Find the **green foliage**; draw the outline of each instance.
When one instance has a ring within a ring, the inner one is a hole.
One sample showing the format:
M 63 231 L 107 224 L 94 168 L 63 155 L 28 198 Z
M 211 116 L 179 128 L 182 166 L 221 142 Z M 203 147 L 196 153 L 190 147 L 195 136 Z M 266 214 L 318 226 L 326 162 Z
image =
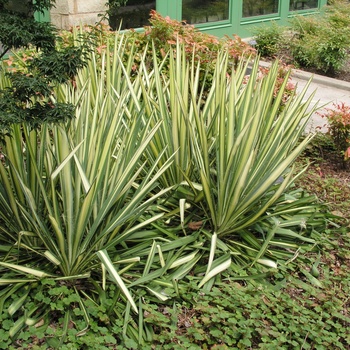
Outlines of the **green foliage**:
M 338 103 L 333 103 L 333 108 L 326 108 L 324 113 L 320 113 L 322 117 L 327 118 L 328 131 L 332 138 L 336 148 L 338 152 L 344 155 L 344 159 L 347 160 L 350 158 L 350 106 L 348 106 L 344 103 L 340 102 Z
M 293 55 L 296 62 L 302 66 L 307 67 L 313 67 L 331 75 L 340 70 L 348 57 L 348 49 L 350 42 L 349 19 L 350 8 L 349 4 L 338 3 L 327 7 L 322 15 L 307 17 L 298 16 L 292 22 L 292 29 L 295 35 L 292 44 Z
M 300 251 L 301 255 L 298 264 L 291 262 L 278 273 L 270 277 L 269 283 L 264 282 L 244 285 L 233 281 L 229 278 L 213 287 L 210 292 L 199 291 L 194 288 L 181 295 L 182 301 L 171 306 L 153 308 L 151 304 L 147 310 L 146 322 L 152 324 L 156 332 L 152 346 L 157 349 L 247 349 L 274 349 L 279 348 L 288 349 L 295 348 L 314 349 L 347 349 L 350 343 L 348 329 L 350 325 L 349 304 L 349 278 L 348 271 L 350 239 L 349 233 L 336 235 L 330 240 L 328 233 L 319 237 L 322 248 L 319 253 L 307 253 Z
M 0 41 L 3 47 L 3 52 L 1 52 L 0 59 L 4 56 L 9 49 L 17 49 L 21 47 L 27 47 L 33 44 L 36 48 L 40 48 L 46 51 L 53 50 L 55 41 L 55 28 L 49 23 L 42 23 L 35 21 L 33 14 L 36 11 L 44 13 L 44 11 L 50 8 L 54 5 L 55 0 L 41 0 L 33 2 L 29 1 L 24 2 L 23 7 L 9 7 L 9 0 L 0 0 Z
M 335 150 L 335 146 L 332 140 L 329 136 L 329 134 L 321 132 L 316 132 L 315 136 L 305 149 L 302 155 L 306 158 L 310 158 L 315 162 L 318 164 L 319 160 L 320 162 L 326 153 L 333 153 Z
M 107 325 L 122 334 L 115 340 L 127 348 L 141 347 L 153 338 L 153 328 L 148 325 L 144 311 L 149 301 L 165 302 L 186 292 L 188 282 L 207 293 L 222 274 L 236 280 L 268 278 L 273 270 L 280 268 L 301 249 L 314 245 L 329 216 L 314 197 L 292 187 L 295 175 L 291 164 L 311 138 L 298 143 L 304 125 L 314 109 L 310 104 L 312 97 L 303 102 L 305 90 L 295 97 L 293 92 L 281 111 L 289 76 L 284 78 L 276 95 L 276 85 L 281 77 L 277 63 L 265 76 L 261 74 L 255 61 L 249 78 L 245 76 L 249 64 L 244 61 L 237 62 L 226 47 L 219 48 L 211 70 L 208 65 L 189 53 L 188 45 L 178 41 L 159 57 L 156 45 L 138 51 L 139 42 L 133 37 L 116 34 L 113 42 L 90 52 L 87 63 L 70 82 L 53 87 L 52 102 L 75 105 L 75 119 L 59 124 L 46 123 L 35 129 L 26 123 L 11 125 L 1 149 L 0 176 L 0 315 L 10 322 L 8 344 L 24 334 L 29 338 L 28 328 L 43 321 L 60 329 L 60 338 L 52 340 L 54 348 L 74 336 L 97 334 Z M 97 336 L 90 343 L 97 347 L 107 339 Z M 6 87 L 8 77 L 4 76 L 0 83 Z M 202 73 L 208 71 L 209 85 Z M 102 319 L 96 327 L 96 317 Z M 113 295 L 105 296 L 113 289 Z M 87 327 L 96 333 L 89 333 Z
M 214 36 L 201 32 L 193 26 L 167 17 L 164 18 L 155 11 L 151 11 L 150 16 L 150 26 L 145 27 L 145 32 L 131 32 L 130 34 L 137 43 L 139 53 L 136 55 L 141 59 L 145 47 L 151 48 L 153 43 L 156 49 L 157 61 L 159 63 L 163 61 L 169 49 L 175 49 L 178 41 L 184 48 L 186 58 L 196 64 L 200 63 L 200 82 L 206 84 L 206 90 L 210 87 L 212 80 L 211 80 L 219 52 L 223 50 L 227 51 L 230 62 L 228 69 L 228 74 L 236 67 L 241 60 L 246 60 L 255 56 L 255 50 L 236 36 L 232 38 L 226 37 L 220 39 Z M 150 67 L 154 64 L 153 60 L 145 63 Z M 168 64 L 164 62 L 164 68 Z M 148 57 L 152 57 L 149 53 Z
M 123 340 L 123 321 L 112 315 L 111 309 L 116 308 L 121 315 L 123 311 L 115 296 L 117 292 L 113 286 L 109 286 L 105 293 L 103 301 L 99 304 L 92 300 L 86 301 L 86 308 L 82 307 L 81 301 L 82 285 L 77 284 L 73 285 L 62 283 L 56 286 L 52 284 L 52 280 L 43 280 L 28 291 L 21 289 L 7 298 L 1 317 L 4 332 L 0 336 L 0 349 L 14 349 L 19 347 L 12 343 L 15 339 L 21 348 L 60 349 L 80 349 L 88 346 L 89 349 L 126 349 L 123 345 L 131 340 Z M 26 294 L 26 302 L 17 311 L 20 320 L 25 320 L 28 326 L 26 329 L 19 329 L 17 333 L 13 335 L 13 331 L 16 327 L 16 323 L 12 318 L 12 307 Z M 41 308 L 45 309 L 43 313 L 36 311 Z M 75 327 L 71 327 L 74 322 Z M 66 318 L 69 313 L 70 317 Z M 28 315 L 32 315 L 31 319 Z
M 107 283 L 106 270 L 123 291 L 124 301 L 129 300 L 137 313 L 134 301 L 104 250 L 113 247 L 109 252 L 115 261 L 124 261 L 128 269 L 127 259 L 132 266 L 140 260 L 137 254 L 128 255 L 130 250 L 124 242 L 135 231 L 134 226 L 140 229 L 162 215 L 150 213 L 136 222 L 147 208 L 159 197 L 167 193 L 167 188 L 152 193 L 158 176 L 165 171 L 172 160 L 172 156 L 158 172 L 151 165 L 147 170 L 147 175 L 140 179 L 140 173 L 146 165 L 139 160 L 159 125 L 143 125 L 137 109 L 138 103 L 137 93 L 130 95 L 131 90 L 126 88 L 127 81 L 120 81 L 120 88 L 109 86 L 109 93 L 104 90 L 105 73 L 90 66 L 90 70 L 85 70 L 84 76 L 78 76 L 83 82 L 76 81 L 76 86 L 63 85 L 57 93 L 67 103 L 78 106 L 75 121 L 62 126 L 46 124 L 36 130 L 25 124 L 12 126 L 10 135 L 6 136 L 2 151 L 6 161 L 0 165 L 1 179 L 1 230 L 0 239 L 4 249 L 11 254 L 3 256 L 0 263 L 5 293 L 11 293 L 15 287 L 12 283 L 18 277 L 31 287 L 36 279 L 47 276 L 57 282 L 83 279 L 83 283 L 92 277 L 98 292 L 102 293 L 100 282 Z M 145 237 L 146 246 L 152 245 L 152 235 Z M 35 247 L 35 259 L 25 247 Z M 123 71 L 121 66 L 113 72 L 113 78 Z M 21 266 L 27 263 L 30 270 L 23 270 Z M 20 241 L 19 250 L 11 250 Z M 97 252 L 105 267 L 101 267 Z M 7 213 L 12 212 L 14 217 L 9 217 Z M 29 277 L 35 275 L 34 281 Z M 21 257 L 19 261 L 14 256 Z M 133 238 L 130 243 L 133 247 Z
M 199 32 L 195 27 L 182 22 L 161 17 L 156 11 L 151 11 L 150 26 L 145 28 L 144 39 L 153 40 L 157 49 L 162 51 L 162 49 L 166 51 L 171 47 L 175 47 L 177 41 L 184 44 L 186 53 L 190 59 L 194 55 L 196 61 L 200 61 L 204 63 L 204 67 L 210 63 L 215 63 L 217 58 L 218 52 L 223 49 L 227 51 L 230 59 L 237 65 L 240 60 L 250 57 L 254 54 L 254 50 L 237 36 L 232 39 L 226 37 L 222 39 L 203 33 Z
M 24 12 L 16 9 L 8 8 L 6 0 L 1 0 L 0 5 L 1 10 L 0 17 L 0 41 L 4 50 L 0 54 L 0 60 L 10 50 L 15 50 L 21 48 L 33 48 L 37 51 L 28 60 L 24 70 L 11 69 L 6 71 L 4 67 L 0 67 L 0 78 L 2 82 L 0 92 L 0 127 L 2 133 L 6 133 L 11 124 L 25 122 L 35 128 L 43 122 L 51 122 L 64 121 L 73 117 L 74 110 L 72 105 L 61 103 L 56 105 L 53 90 L 57 84 L 64 83 L 73 78 L 81 68 L 86 65 L 87 50 L 91 48 L 91 43 L 86 40 L 80 43 L 76 37 L 75 44 L 68 46 L 62 46 L 58 47 L 56 42 L 58 38 L 55 28 L 49 23 L 36 22 L 33 15 L 34 11 L 42 12 L 53 6 L 54 1 L 42 1 L 28 2 Z M 6 62 L 11 66 L 12 60 Z
M 303 168 L 308 165 L 307 171 L 296 181 L 296 185 L 317 196 L 321 202 L 326 203 L 330 211 L 338 217 L 331 219 L 343 228 L 349 227 L 350 211 L 350 188 L 347 184 L 347 171 L 345 167 L 347 164 L 343 157 L 336 148 L 332 138 L 329 133 L 318 132 L 299 158 L 296 163 L 298 168 Z
M 257 285 L 248 285 L 244 287 L 239 283 L 229 282 L 218 284 L 208 294 L 194 290 L 181 296 L 185 301 L 172 308 L 168 307 L 150 311 L 146 318 L 147 322 L 152 324 L 158 332 L 153 343 L 156 348 L 167 349 L 247 349 L 303 348 L 308 349 L 316 348 L 321 349 L 346 349 L 350 341 L 349 335 L 347 330 L 350 324 L 350 319 L 347 309 L 348 278 L 345 269 L 341 269 L 345 275 L 332 272 L 328 267 L 324 267 L 325 285 L 321 287 L 314 286 L 308 281 L 307 272 L 303 266 L 300 270 L 290 266 L 283 274 L 283 279 L 277 282 L 275 286 Z M 318 264 L 317 255 L 308 264 Z M 332 290 L 332 284 L 339 286 Z M 349 244 L 349 237 L 346 237 L 347 244 Z
M 87 52 L 90 47 L 90 43 L 86 43 L 75 47 L 68 47 L 63 50 L 58 50 L 47 55 L 45 54 L 39 56 L 33 57 L 33 59 L 29 61 L 28 68 L 30 72 L 35 72 L 36 77 L 41 75 L 45 76 L 48 82 L 53 81 L 59 83 L 64 83 L 75 77 L 79 70 L 86 66 Z
M 348 1 L 332 1 L 332 3 L 324 7 L 322 13 L 305 16 L 297 16 L 292 18 L 290 28 L 284 28 L 275 24 L 254 28 L 253 33 L 255 36 L 256 46 L 260 54 L 265 57 L 275 56 L 281 59 L 287 63 L 317 71 L 327 75 L 332 76 L 339 72 L 343 67 L 349 57 L 350 33 L 350 6 Z
M 55 38 L 54 27 L 49 23 L 45 23 L 35 22 L 32 17 L 24 18 L 16 14 L 10 14 L 2 13 L 0 16 L 0 28 L 1 32 L 0 36 L 2 44 L 5 48 L 1 54 L 0 58 L 6 54 L 7 50 L 14 48 L 27 47 L 31 44 L 38 48 L 46 50 L 52 50 L 54 47 Z
M 340 29 L 336 27 L 327 27 L 320 25 L 317 29 L 317 34 L 304 33 L 301 38 L 293 42 L 293 56 L 297 63 L 304 67 L 314 67 L 319 70 L 329 74 L 333 74 L 342 68 L 348 56 L 347 49 L 349 45 L 349 32 L 345 28 Z
M 110 309 L 117 309 L 122 313 L 121 304 L 115 302 L 118 292 L 114 286 L 110 286 L 105 290 L 104 299 L 99 303 L 88 301 L 86 310 L 81 309 L 76 292 L 66 284 L 54 287 L 52 281 L 44 279 L 29 291 L 27 302 L 18 311 L 23 315 L 36 305 L 49 305 L 49 311 L 36 323 L 21 331 L 16 336 L 16 344 L 11 343 L 9 332 L 14 325 L 14 320 L 9 316 L 9 312 L 26 291 L 19 289 L 6 300 L 1 316 L 0 349 L 37 348 L 81 349 L 87 346 L 91 349 L 231 349 L 263 349 L 290 348 L 347 349 L 350 343 L 348 329 L 350 325 L 349 304 L 349 277 L 347 267 L 349 261 L 350 235 L 345 233 L 331 236 L 327 233 L 319 237 L 321 250 L 314 252 L 299 251 L 300 257 L 298 263 L 292 262 L 266 280 L 247 284 L 231 281 L 229 277 L 220 282 L 210 291 L 198 290 L 192 280 L 172 302 L 158 304 L 149 298 L 142 304 L 143 326 L 148 332 L 149 337 L 139 345 L 129 338 L 123 339 L 123 317 L 114 318 Z M 64 310 L 68 305 L 71 309 L 71 317 L 76 327 L 69 326 L 66 335 L 62 332 L 65 319 Z M 89 318 L 90 326 L 86 328 L 86 314 Z M 75 288 L 80 289 L 82 285 L 77 284 Z
M 303 129 L 302 119 L 305 115 L 305 107 L 309 104 L 311 99 L 297 112 L 294 106 L 302 105 L 302 100 L 305 90 L 296 99 L 290 98 L 280 114 L 280 106 L 288 80 L 288 75 L 284 80 L 278 95 L 274 97 L 274 88 L 278 74 L 278 64 L 274 65 L 266 76 L 261 80 L 257 89 L 255 77 L 258 73 L 258 65 L 254 67 L 243 94 L 237 94 L 239 84 L 243 83 L 243 75 L 238 75 L 239 69 L 236 73 L 236 85 L 232 83 L 226 87 L 221 81 L 219 71 L 226 71 L 225 61 L 221 60 L 218 64 L 212 89 L 211 104 L 216 105 L 216 116 L 210 115 L 210 108 L 204 108 L 202 113 L 195 116 L 196 130 L 192 137 L 195 142 L 194 147 L 195 156 L 194 160 L 200 172 L 200 181 L 203 187 L 205 208 L 211 221 L 213 231 L 223 237 L 246 228 L 255 222 L 279 197 L 292 181 L 290 166 L 308 140 L 296 146 Z M 278 179 L 282 179 L 277 189 L 273 187 Z
M 261 56 L 268 57 L 272 57 L 280 50 L 283 39 L 283 33 L 285 29 L 279 26 L 273 21 L 270 25 L 266 25 L 258 27 L 256 27 L 253 31 L 254 38 L 256 42 L 256 48 Z
M 349 16 L 350 12 L 350 9 L 348 1 L 344 0 L 331 0 L 328 5 L 325 9 L 326 18 L 328 19 L 333 26 L 346 27 L 350 25 L 350 20 Z

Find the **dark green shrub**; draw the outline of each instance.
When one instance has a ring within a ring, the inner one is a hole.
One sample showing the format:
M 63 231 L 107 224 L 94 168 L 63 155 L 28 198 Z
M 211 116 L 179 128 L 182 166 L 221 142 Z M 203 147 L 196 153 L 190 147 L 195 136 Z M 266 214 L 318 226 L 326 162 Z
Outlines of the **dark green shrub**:
M 332 27 L 326 27 L 326 26 L 317 32 L 317 34 L 311 33 L 303 33 L 298 39 L 293 42 L 292 47 L 293 55 L 296 62 L 303 67 L 312 67 L 327 74 L 332 75 L 342 68 L 348 57 L 348 51 L 350 30 L 346 29 L 339 30 L 339 29 Z
M 43 13 L 53 7 L 55 1 L 49 0 L 25 1 L 22 9 L 9 6 L 8 0 L 0 0 L 0 64 L 8 51 L 23 48 L 37 51 L 27 62 L 25 69 L 16 71 L 9 69 L 5 73 L 0 66 L 0 78 L 3 82 L 0 88 L 0 128 L 2 133 L 6 133 L 10 124 L 25 122 L 35 127 L 47 121 L 54 122 L 67 120 L 74 117 L 74 109 L 72 105 L 56 104 L 54 88 L 61 83 L 68 83 L 79 70 L 87 64 L 86 55 L 90 42 L 85 41 L 77 46 L 69 46 L 58 48 L 57 42 L 58 38 L 56 29 L 49 23 L 41 23 L 36 21 L 33 15 L 35 11 Z
M 335 4 L 326 7 L 324 14 L 316 16 L 304 17 L 300 16 L 295 18 L 292 22 L 292 29 L 294 36 L 291 46 L 292 52 L 296 63 L 303 67 L 310 67 L 328 74 L 333 75 L 338 71 L 342 69 L 349 56 L 350 34 L 350 19 L 349 15 L 350 11 L 350 5 L 342 2 L 336 2 Z
M 268 25 L 257 27 L 253 30 L 254 38 L 256 42 L 256 46 L 258 53 L 262 56 L 269 57 L 273 57 L 280 49 L 283 38 L 283 33 L 284 29 L 276 24 L 274 21 L 272 24 L 267 26 Z

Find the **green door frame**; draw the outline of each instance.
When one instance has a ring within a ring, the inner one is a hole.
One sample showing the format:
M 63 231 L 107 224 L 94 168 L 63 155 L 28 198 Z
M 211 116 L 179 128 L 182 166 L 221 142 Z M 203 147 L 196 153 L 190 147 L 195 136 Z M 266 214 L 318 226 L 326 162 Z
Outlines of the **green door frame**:
M 157 12 L 164 16 L 168 16 L 172 18 L 172 19 L 181 20 L 182 10 L 182 0 L 156 0 L 156 8 Z
M 35 12 L 34 15 L 35 20 L 39 22 L 50 22 L 50 12 L 47 8 L 45 11 L 44 9 L 44 13 L 39 12 Z M 32 0 L 32 1 L 34 4 L 36 0 Z
M 50 22 L 50 14 L 49 10 L 45 10 L 44 13 L 44 14 L 40 12 L 35 12 L 34 14 L 34 18 L 37 20 L 35 21 L 42 22 Z
M 318 8 L 316 9 L 293 12 L 289 11 L 289 1 L 285 0 L 279 0 L 279 12 L 275 14 L 245 18 L 242 17 L 242 12 L 243 0 L 230 0 L 230 13 L 229 20 L 225 21 L 207 23 L 195 25 L 201 31 L 220 37 L 236 34 L 243 38 L 252 37 L 252 27 L 254 27 L 274 21 L 281 25 L 287 25 L 290 18 L 298 14 L 306 15 L 319 12 L 322 7 L 327 4 L 327 0 L 318 0 L 319 4 Z M 182 19 L 182 0 L 156 0 L 156 10 L 163 16 L 168 16 L 173 19 L 180 20 Z

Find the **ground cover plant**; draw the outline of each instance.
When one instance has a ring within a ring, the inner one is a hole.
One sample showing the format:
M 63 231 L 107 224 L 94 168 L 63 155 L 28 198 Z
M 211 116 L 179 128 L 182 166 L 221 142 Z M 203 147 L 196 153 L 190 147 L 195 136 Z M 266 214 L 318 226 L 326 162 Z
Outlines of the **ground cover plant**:
M 294 185 L 305 169 L 295 170 L 293 163 L 313 137 L 301 138 L 305 124 L 316 107 L 310 105 L 313 97 L 302 103 L 304 91 L 298 96 L 291 90 L 286 98 L 288 75 L 281 79 L 278 63 L 262 76 L 257 61 L 252 64 L 250 77 L 246 76 L 249 63 L 247 56 L 237 60 L 227 46 L 219 47 L 211 65 L 204 63 L 179 39 L 160 54 L 156 44 L 148 43 L 143 50 L 138 50 L 139 41 L 135 36 L 117 34 L 90 54 L 88 62 L 70 83 L 55 87 L 55 99 L 75 106 L 75 119 L 59 124 L 45 123 L 35 130 L 26 124 L 13 124 L 1 147 L 0 181 L 0 316 L 3 327 L 0 346 L 4 348 L 44 348 L 77 349 L 85 347 L 127 349 L 172 346 L 175 328 L 168 332 L 169 319 L 181 318 L 186 307 L 200 314 L 210 298 L 216 299 L 219 287 L 225 295 L 239 287 L 235 282 L 252 281 L 257 285 L 269 283 L 276 286 L 301 252 L 312 250 L 322 240 L 331 216 L 315 197 Z M 213 333 L 211 339 L 198 339 L 200 326 L 205 329 L 207 314 L 203 311 L 198 322 L 190 318 L 188 325 L 194 325 L 194 332 L 174 343 L 181 348 L 191 344 L 213 348 L 221 330 Z M 245 336 L 231 334 L 225 342 L 239 346 L 257 345 L 260 341 L 259 331 Z M 318 279 L 305 268 L 303 276 L 317 285 Z M 236 322 L 252 326 L 246 314 Z M 10 83 L 4 76 L 0 76 L 2 86 Z M 340 333 L 339 343 L 345 344 L 346 336 Z M 348 321 L 338 315 L 333 323 Z M 218 310 L 224 307 L 217 299 L 214 304 Z M 269 343 L 261 328 L 261 341 Z M 295 336 L 290 342 L 299 342 L 302 337 Z M 270 326 L 277 324 L 272 316 Z M 272 301 L 281 297 L 270 295 Z M 152 319 L 153 314 L 163 319 Z
M 304 167 L 306 163 L 309 164 L 307 172 L 299 179 L 298 186 L 301 186 L 310 192 L 317 193 L 318 198 L 329 206 L 330 210 L 346 220 L 342 225 L 349 228 L 350 190 L 348 184 L 349 173 L 347 160 L 344 164 L 344 155 L 340 154 L 338 149 L 334 143 L 332 137 L 328 134 L 318 133 L 311 144 L 307 147 L 299 161 L 300 167 Z

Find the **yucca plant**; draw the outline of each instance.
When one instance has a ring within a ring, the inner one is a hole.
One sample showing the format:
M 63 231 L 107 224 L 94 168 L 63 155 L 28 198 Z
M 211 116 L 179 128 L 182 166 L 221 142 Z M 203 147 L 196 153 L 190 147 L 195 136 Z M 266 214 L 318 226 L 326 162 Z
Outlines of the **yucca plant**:
M 144 62 L 149 61 L 145 56 L 132 80 L 128 76 L 134 64 L 131 54 L 124 68 L 116 50 L 112 55 L 115 59 L 105 66 L 112 72 L 107 75 L 107 86 L 119 94 L 126 88 L 134 93 L 133 106 L 140 114 L 143 125 L 161 125 L 145 150 L 143 161 L 157 165 L 159 169 L 174 155 L 174 161 L 159 178 L 160 188 L 174 186 L 175 191 L 158 209 L 164 211 L 172 225 L 165 225 L 159 220 L 151 225 L 168 239 L 177 239 L 184 231 L 194 236 L 192 227 L 204 229 L 196 233 L 199 242 L 207 241 L 207 246 L 194 254 L 192 248 L 187 247 L 189 253 L 186 258 L 194 257 L 193 261 L 189 260 L 188 266 L 194 266 L 194 262 L 207 254 L 213 259 L 217 248 L 227 253 L 224 265 L 216 261 L 219 267 L 211 277 L 230 266 L 232 259 L 241 267 L 259 262 L 276 268 L 276 261 L 282 258 L 286 259 L 291 253 L 280 253 L 280 248 L 295 249 L 303 242 L 313 242 L 308 236 L 314 227 L 325 225 L 324 215 L 315 203 L 316 198 L 289 194 L 289 188 L 294 179 L 292 163 L 312 136 L 306 137 L 303 142 L 298 143 L 305 124 L 316 107 L 310 107 L 311 98 L 302 103 L 307 87 L 297 96 L 292 93 L 283 109 L 279 108 L 285 103 L 285 88 L 290 78 L 287 74 L 276 97 L 275 88 L 279 76 L 277 63 L 265 77 L 261 78 L 256 62 L 247 83 L 246 74 L 248 63 L 242 62 L 230 76 L 225 72 L 232 71 L 226 51 L 219 52 L 212 88 L 207 92 L 199 78 L 201 66 L 187 59 L 182 45 L 178 44 L 175 55 L 171 50 L 161 63 L 157 64 L 157 53 L 153 50 L 154 67 L 150 70 Z M 288 205 L 289 221 L 279 214 L 284 212 L 284 205 Z M 118 39 L 113 48 L 127 47 L 126 43 Z M 90 75 L 93 79 L 97 66 L 94 62 Z M 270 249 L 274 242 L 283 242 L 274 249 Z M 161 257 L 155 257 L 155 262 L 160 263 Z M 200 279 L 200 285 L 208 279 Z M 111 55 L 107 48 L 107 58 Z M 142 253 L 148 255 L 148 249 Z
M 142 302 L 135 297 L 138 289 L 145 290 L 159 300 L 165 301 L 172 293 L 163 289 L 177 291 L 179 281 L 190 272 L 202 256 L 198 233 L 188 236 L 179 235 L 178 228 L 160 228 L 164 223 L 160 220 L 166 212 L 161 202 L 169 197 L 169 192 L 177 183 L 164 187 L 158 183 L 172 164 L 174 155 L 171 151 L 163 158 L 167 145 L 152 159 L 145 158 L 163 122 L 151 115 L 144 115 L 146 101 L 142 100 L 144 75 L 131 80 L 129 74 L 133 61 L 132 54 L 126 64 L 122 64 L 126 48 L 130 53 L 130 44 L 117 35 L 113 52 L 108 52 L 101 58 L 92 54 L 88 66 L 78 74 L 73 84 L 60 86 L 56 92 L 57 100 L 75 104 L 76 118 L 65 124 L 45 124 L 34 130 L 25 124 L 12 125 L 10 134 L 6 136 L 1 148 L 2 160 L 0 167 L 0 240 L 1 244 L 0 313 L 16 320 L 8 332 L 14 339 L 23 327 L 45 320 L 46 324 L 52 323 L 50 305 L 67 299 L 67 293 L 73 293 L 63 310 L 63 328 L 67 330 L 75 308 L 80 309 L 84 320 L 84 333 L 89 325 L 89 302 L 104 306 L 106 292 L 112 282 L 118 286 L 114 305 L 109 311 L 111 319 L 125 318 L 125 336 L 142 342 L 145 336 L 143 331 L 137 332 L 131 316 L 131 312 L 142 314 Z M 31 303 L 33 295 L 49 295 L 51 302 Z M 2 84 L 6 87 L 7 80 L 2 76 Z M 54 346 L 62 346 L 63 338 Z M 50 289 L 57 290 L 56 294 L 51 295 Z
M 134 71 L 133 42 L 116 33 L 113 49 L 108 44 L 102 55 L 91 54 L 88 66 L 79 73 L 72 84 L 57 87 L 56 99 L 76 105 L 76 118 L 68 123 L 55 125 L 45 124 L 39 129 L 33 130 L 26 125 L 13 125 L 1 148 L 0 181 L 0 312 L 17 319 L 9 331 L 14 339 L 22 327 L 43 320 L 50 324 L 50 308 L 44 298 L 39 304 L 25 303 L 35 293 L 49 294 L 49 301 L 63 300 L 67 303 L 63 310 L 63 328 L 67 330 L 71 318 L 80 313 L 84 320 L 83 334 L 89 325 L 89 304 L 100 305 L 106 309 L 107 324 L 124 318 L 123 336 L 141 344 L 152 337 L 152 331 L 143 320 L 144 295 L 164 302 L 184 288 L 187 275 L 197 280 L 199 286 L 210 287 L 223 272 L 241 280 L 246 273 L 244 269 L 257 263 L 277 268 L 279 261 L 287 261 L 304 244 L 314 244 L 311 233 L 324 224 L 324 217 L 314 198 L 289 188 L 293 181 L 292 162 L 310 138 L 298 143 L 304 124 L 311 113 L 308 109 L 312 98 L 302 102 L 305 90 L 298 96 L 291 96 L 284 108 L 280 108 L 288 76 L 276 98 L 274 93 L 278 70 L 276 64 L 265 78 L 260 79 L 256 62 L 248 81 L 246 75 L 248 63 L 242 61 L 233 72 L 225 50 L 219 52 L 215 71 L 210 74 L 213 83 L 210 89 L 200 80 L 201 64 L 188 59 L 181 44 L 177 44 L 176 52 L 170 51 L 159 65 L 154 48 L 152 58 L 154 65 L 149 69 L 148 49 Z M 106 303 L 106 295 L 114 283 L 118 287 L 111 305 Z M 50 294 L 50 288 L 58 290 L 57 294 Z M 11 295 L 19 297 L 10 303 Z M 64 337 L 56 345 L 62 345 Z
M 271 249 L 272 242 L 284 240 L 284 248 L 296 249 L 296 242 L 311 242 L 309 235 L 315 223 L 324 225 L 324 216 L 320 207 L 312 205 L 317 200 L 307 196 L 308 206 L 304 207 L 298 195 L 287 195 L 297 175 L 293 169 L 293 162 L 313 136 L 309 135 L 300 142 L 304 127 L 317 106 L 310 106 L 312 96 L 303 103 L 307 87 L 298 95 L 294 93 L 285 100 L 285 90 L 289 80 L 289 73 L 285 77 L 277 96 L 275 87 L 279 78 L 278 62 L 274 64 L 266 76 L 261 77 L 256 61 L 248 79 L 246 75 L 249 62 L 243 62 L 229 75 L 231 63 L 225 51 L 219 53 L 212 86 L 205 92 L 199 80 L 200 66 L 188 61 L 183 53 L 181 45 L 177 45 L 176 56 L 171 50 L 163 62 L 169 62 L 166 73 L 162 73 L 163 65 L 154 68 L 150 78 L 144 68 L 138 73 L 148 78 L 142 79 L 143 89 L 142 99 L 146 102 L 145 115 L 164 121 L 147 150 L 147 160 L 156 159 L 163 148 L 168 147 L 160 161 L 159 166 L 175 151 L 174 162 L 160 179 L 162 185 L 177 184 L 177 191 L 167 203 L 176 206 L 180 214 L 178 220 L 182 228 L 198 226 L 210 244 L 210 250 L 213 255 L 219 241 L 220 250 L 232 253 L 226 256 L 226 269 L 234 259 L 241 267 L 258 262 L 274 267 L 281 256 L 279 247 Z M 295 213 L 288 225 L 279 214 L 286 203 L 290 206 L 290 213 Z M 280 200 L 286 196 L 290 199 L 285 202 Z M 313 221 L 314 215 L 321 220 Z M 281 228 L 288 226 L 288 230 Z
M 152 127 L 142 122 L 135 90 L 125 88 L 120 92 L 105 89 L 105 78 L 110 79 L 104 68 L 94 69 L 92 60 L 90 72 L 86 69 L 78 78 L 85 79 L 82 86 L 78 88 L 62 86 L 57 98 L 76 104 L 76 119 L 69 123 L 52 125 L 44 124 L 40 129 L 32 130 L 26 125 L 13 125 L 2 147 L 0 198 L 1 214 L 0 240 L 2 245 L 0 264 L 3 301 L 20 286 L 29 290 L 38 284 L 41 279 L 45 278 L 74 287 L 82 309 L 85 310 L 79 285 L 98 286 L 97 290 L 103 290 L 107 279 L 116 282 L 122 292 L 120 297 L 138 313 L 138 308 L 132 296 L 111 260 L 110 254 L 118 254 L 127 247 L 125 242 L 133 233 L 162 215 L 158 214 L 142 216 L 149 207 L 170 189 L 153 191 L 159 178 L 172 162 L 171 156 L 160 170 L 149 164 L 147 170 L 141 157 L 159 127 L 159 123 Z M 31 318 L 41 319 L 48 310 L 38 311 L 38 305 L 24 314 L 10 330 L 12 337 Z M 10 308 L 12 315 L 24 306 L 25 298 L 21 297 Z M 122 266 L 139 261 L 137 255 L 131 259 L 121 262 Z

